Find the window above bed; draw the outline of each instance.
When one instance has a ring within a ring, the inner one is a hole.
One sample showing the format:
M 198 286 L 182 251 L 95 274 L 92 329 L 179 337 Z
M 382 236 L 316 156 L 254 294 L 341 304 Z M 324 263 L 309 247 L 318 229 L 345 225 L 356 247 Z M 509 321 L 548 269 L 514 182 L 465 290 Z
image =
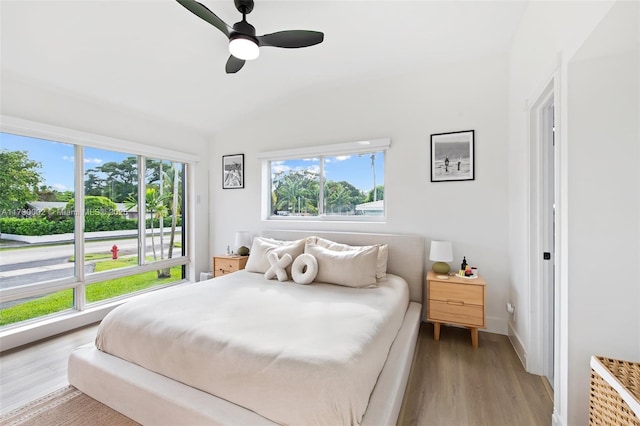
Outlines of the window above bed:
M 390 144 L 390 138 L 380 139 L 293 149 L 265 152 L 260 155 L 263 165 L 263 218 L 270 220 L 336 220 L 381 221 L 385 220 L 385 157 Z

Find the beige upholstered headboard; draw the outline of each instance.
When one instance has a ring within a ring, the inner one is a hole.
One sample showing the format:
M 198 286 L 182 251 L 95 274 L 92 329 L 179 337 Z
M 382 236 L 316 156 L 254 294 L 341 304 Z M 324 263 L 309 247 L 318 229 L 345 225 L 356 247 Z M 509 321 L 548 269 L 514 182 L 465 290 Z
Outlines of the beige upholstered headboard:
M 422 303 L 425 277 L 425 238 L 417 235 L 356 233 L 325 231 L 272 230 L 261 231 L 261 236 L 283 240 L 290 240 L 299 239 L 310 236 L 316 236 L 345 244 L 356 245 L 389 244 L 389 252 L 387 272 L 404 278 L 409 284 L 411 301 Z

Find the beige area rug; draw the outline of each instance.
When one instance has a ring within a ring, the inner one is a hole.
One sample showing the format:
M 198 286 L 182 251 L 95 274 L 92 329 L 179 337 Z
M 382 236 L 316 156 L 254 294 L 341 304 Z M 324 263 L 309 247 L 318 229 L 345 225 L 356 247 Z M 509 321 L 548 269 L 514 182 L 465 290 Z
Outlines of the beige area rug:
M 20 408 L 0 416 L 0 425 L 5 426 L 21 425 L 30 426 L 68 426 L 83 426 L 87 425 L 98 426 L 133 426 L 138 424 L 127 417 L 86 395 L 72 386 L 67 386 L 41 398 L 31 402 Z

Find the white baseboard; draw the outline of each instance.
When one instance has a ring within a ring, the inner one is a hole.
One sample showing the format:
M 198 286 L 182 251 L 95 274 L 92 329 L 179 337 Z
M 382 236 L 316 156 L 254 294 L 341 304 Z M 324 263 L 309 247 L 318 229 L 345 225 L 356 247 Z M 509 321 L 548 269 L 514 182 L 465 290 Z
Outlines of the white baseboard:
M 552 426 L 565 426 L 561 418 L 554 408 L 554 411 L 552 415 Z
M 511 342 L 514 349 L 526 371 L 527 365 L 527 354 L 523 343 L 513 326 L 511 322 L 508 322 L 508 332 L 507 334 Z

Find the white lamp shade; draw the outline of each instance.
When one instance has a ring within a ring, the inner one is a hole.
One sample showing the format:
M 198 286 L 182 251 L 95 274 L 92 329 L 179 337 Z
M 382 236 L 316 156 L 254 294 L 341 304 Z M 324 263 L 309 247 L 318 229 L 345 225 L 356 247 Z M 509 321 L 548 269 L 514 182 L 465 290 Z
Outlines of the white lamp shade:
M 453 259 L 452 249 L 452 245 L 450 241 L 435 241 L 431 241 L 429 260 L 440 262 L 451 262 Z
M 231 40 L 229 44 L 229 50 L 232 55 L 239 59 L 246 60 L 251 60 L 256 59 L 259 55 L 259 46 L 252 40 L 242 37 L 238 37 Z
M 251 248 L 251 237 L 249 232 L 247 231 L 237 231 L 235 235 L 235 245 L 236 249 L 240 249 L 238 248 L 245 246 L 243 247 Z

